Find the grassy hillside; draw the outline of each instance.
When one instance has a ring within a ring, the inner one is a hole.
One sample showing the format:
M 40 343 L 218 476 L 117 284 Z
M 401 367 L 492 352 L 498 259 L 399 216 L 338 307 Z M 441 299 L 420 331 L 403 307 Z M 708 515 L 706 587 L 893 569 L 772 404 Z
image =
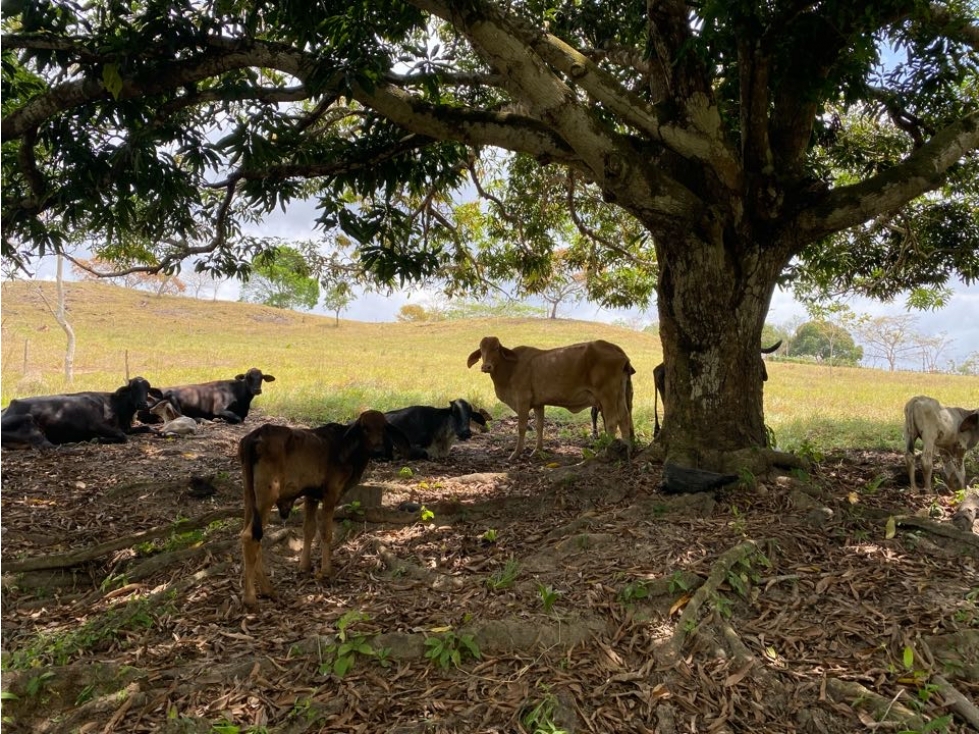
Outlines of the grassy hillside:
M 442 404 L 463 396 L 501 416 L 511 412 L 495 398 L 490 379 L 465 362 L 483 335 L 496 334 L 507 345 L 554 346 L 603 337 L 625 348 L 638 371 L 635 377 L 637 429 L 650 439 L 653 404 L 652 368 L 662 359 L 659 338 L 607 324 L 568 320 L 518 319 L 483 319 L 421 324 L 365 323 L 315 316 L 255 305 L 152 295 L 96 282 L 67 284 L 69 317 L 76 333 L 75 383 L 67 389 L 62 380 L 65 337 L 39 293 L 53 305 L 55 298 L 53 283 L 6 282 L 2 287 L 2 405 L 14 397 L 89 389 L 112 390 L 123 383 L 127 368 L 130 376 L 141 375 L 160 386 L 229 378 L 255 365 L 277 378 L 254 403 L 265 412 L 309 422 L 349 418 L 366 407 L 389 409 L 412 403 Z M 838 446 L 897 448 L 900 443 L 903 404 L 914 394 L 927 394 L 952 405 L 979 405 L 979 378 L 779 363 L 771 363 L 766 391 L 766 416 L 780 447 L 796 448 L 806 443 L 824 450 Z M 587 419 L 582 413 L 573 423 L 584 432 Z

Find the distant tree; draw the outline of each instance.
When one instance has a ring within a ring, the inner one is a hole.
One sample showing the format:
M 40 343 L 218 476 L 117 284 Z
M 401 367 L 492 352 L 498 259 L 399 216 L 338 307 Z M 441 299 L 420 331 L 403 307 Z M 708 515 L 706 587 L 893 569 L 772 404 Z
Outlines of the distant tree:
M 918 356 L 921 348 L 916 344 L 914 327 L 917 322 L 917 317 L 909 313 L 895 316 L 883 316 L 865 319 L 858 326 L 858 337 L 866 345 L 868 359 L 874 362 L 881 361 L 886 363 L 890 371 L 895 371 L 900 361 Z
M 241 290 L 240 300 L 288 309 L 313 309 L 319 301 L 319 284 L 316 278 L 311 275 L 310 267 L 300 252 L 294 248 L 282 245 L 271 249 L 259 255 L 252 264 L 252 274 Z
M 859 363 L 863 356 L 863 349 L 855 343 L 851 334 L 844 328 L 826 321 L 809 321 L 801 325 L 796 331 L 788 351 L 788 356 L 809 356 L 834 363 L 853 364 Z
M 538 318 L 541 312 L 538 306 L 504 297 L 498 297 L 485 300 L 461 299 L 453 300 L 450 307 L 445 314 L 445 319 L 454 320 L 481 318 L 508 317 Z
M 337 282 L 328 287 L 325 292 L 323 298 L 323 303 L 324 307 L 335 314 L 335 326 L 339 327 L 339 318 L 340 312 L 346 308 L 355 298 L 355 294 L 348 284 L 343 282 Z
M 955 342 L 945 331 L 938 334 L 931 336 L 919 333 L 912 334 L 910 338 L 913 344 L 917 347 L 922 371 L 932 373 L 943 371 L 941 366 L 943 354 Z
M 583 270 L 577 269 L 568 256 L 568 250 L 556 250 L 553 254 L 551 268 L 542 272 L 535 272 L 525 278 L 520 290 L 522 295 L 538 295 L 548 307 L 548 318 L 556 320 L 559 307 L 562 303 L 572 307 L 587 297 L 586 276 Z
M 959 364 L 957 371 L 964 375 L 979 375 L 979 352 L 971 352 L 960 366 Z
M 416 323 L 430 321 L 429 315 L 425 308 L 419 304 L 406 304 L 401 307 L 396 317 L 397 321 L 402 322 Z
M 222 279 L 213 272 L 206 270 L 198 270 L 194 269 L 183 273 L 182 277 L 192 297 L 196 299 L 201 299 L 207 291 L 210 291 L 211 298 L 215 299 L 221 283 Z

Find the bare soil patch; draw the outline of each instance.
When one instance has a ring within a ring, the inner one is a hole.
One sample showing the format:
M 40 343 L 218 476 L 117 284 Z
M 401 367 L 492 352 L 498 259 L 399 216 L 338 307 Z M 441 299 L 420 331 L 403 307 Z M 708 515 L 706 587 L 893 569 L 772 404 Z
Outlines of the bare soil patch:
M 243 426 L 207 424 L 198 436 L 178 440 L 139 436 L 120 446 L 78 445 L 46 453 L 5 451 L 2 457 L 4 730 L 11 732 L 209 732 L 222 723 L 272 732 L 720 732 L 836 732 L 917 730 L 948 716 L 944 731 L 969 732 L 970 703 L 979 700 L 979 536 L 952 527 L 953 497 L 910 495 L 899 454 L 855 451 L 826 458 L 805 477 L 767 477 L 753 487 L 670 498 L 659 493 L 662 467 L 640 460 L 583 459 L 583 444 L 549 435 L 550 457 L 505 463 L 515 437 L 514 421 L 501 420 L 438 462 L 392 463 L 372 464 L 365 483 L 381 489 L 381 507 L 348 507 L 335 552 L 336 579 L 320 582 L 298 571 L 302 512 L 268 528 L 265 550 L 278 600 L 262 599 L 258 613 L 246 613 L 240 602 L 241 487 L 236 442 L 266 417 L 256 416 Z M 344 642 L 354 647 L 349 671 L 337 663 Z M 433 517 L 398 510 L 403 503 L 422 505 Z M 445 666 L 425 655 L 445 653 Z

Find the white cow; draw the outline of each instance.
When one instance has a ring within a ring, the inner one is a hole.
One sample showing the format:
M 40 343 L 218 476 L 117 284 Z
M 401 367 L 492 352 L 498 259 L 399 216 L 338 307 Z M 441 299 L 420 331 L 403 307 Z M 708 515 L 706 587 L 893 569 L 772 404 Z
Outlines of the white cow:
M 964 455 L 979 443 L 979 411 L 953 407 L 944 407 L 935 399 L 925 396 L 916 396 L 908 401 L 905 407 L 905 422 L 906 462 L 912 491 L 916 491 L 915 472 L 915 442 L 920 437 L 922 441 L 922 467 L 925 491 L 932 491 L 931 480 L 934 454 L 937 450 L 943 461 L 946 480 L 952 489 L 965 488 Z M 953 481 L 958 486 L 952 487 Z

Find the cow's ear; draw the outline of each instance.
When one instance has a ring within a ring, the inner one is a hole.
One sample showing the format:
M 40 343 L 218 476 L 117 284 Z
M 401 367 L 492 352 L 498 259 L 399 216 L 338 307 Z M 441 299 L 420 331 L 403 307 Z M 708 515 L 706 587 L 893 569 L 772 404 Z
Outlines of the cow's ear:
M 512 350 L 508 348 L 500 346 L 501 355 L 506 359 L 510 361 L 517 361 L 517 354 Z
M 245 379 L 245 375 L 243 374 L 239 374 L 235 376 L 235 380 L 239 381 L 243 381 Z
M 979 411 L 974 411 L 962 421 L 959 427 L 959 432 L 964 432 L 974 430 L 979 428 Z
M 481 355 L 481 350 L 477 349 L 469 355 L 467 362 L 467 367 L 470 368 L 480 359 Z
M 483 426 L 486 426 L 486 419 L 481 413 L 473 411 L 470 416 L 470 420 L 471 420 Z
M 148 394 L 153 397 L 159 399 L 163 399 L 164 395 L 162 389 L 152 387 L 148 390 Z
M 265 374 L 262 379 L 267 382 L 270 382 L 275 381 L 275 377 L 271 375 Z

